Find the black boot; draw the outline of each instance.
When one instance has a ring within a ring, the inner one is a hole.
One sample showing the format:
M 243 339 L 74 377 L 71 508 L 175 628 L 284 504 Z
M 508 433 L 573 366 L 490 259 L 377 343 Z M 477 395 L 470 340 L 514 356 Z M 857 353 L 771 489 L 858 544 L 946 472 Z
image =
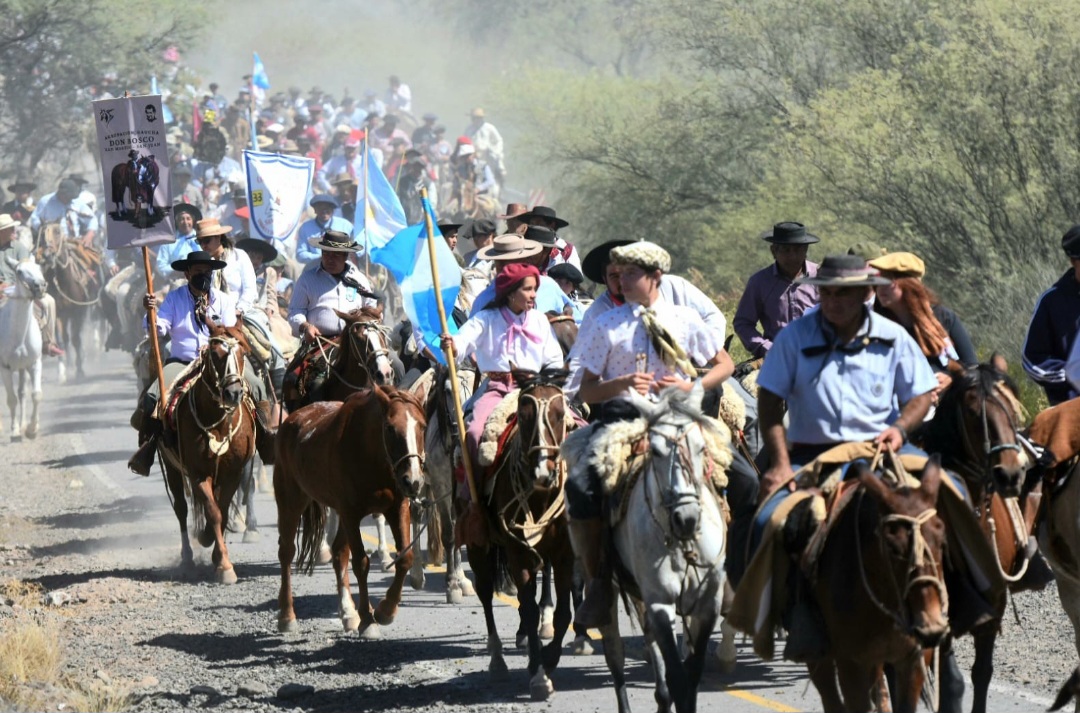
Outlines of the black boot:
M 1017 582 L 1011 591 L 1039 591 L 1055 580 L 1054 574 L 1045 559 L 1037 548 L 1037 542 L 1034 536 L 1030 536 L 1025 553 L 1028 558 L 1028 566 L 1022 578 Z
M 824 657 L 828 650 L 828 635 L 823 616 L 811 591 L 811 585 L 801 572 L 793 572 L 795 579 L 794 603 L 789 612 L 786 623 L 789 633 L 783 655 L 783 659 L 804 663 Z
M 255 403 L 256 415 L 256 447 L 261 460 L 266 465 L 273 465 L 275 458 L 274 452 L 277 429 L 271 425 L 270 403 L 264 400 Z
M 144 413 L 142 423 L 139 429 L 139 437 L 140 447 L 128 462 L 129 470 L 145 477 L 149 476 L 157 451 L 158 442 L 163 429 L 161 422 Z

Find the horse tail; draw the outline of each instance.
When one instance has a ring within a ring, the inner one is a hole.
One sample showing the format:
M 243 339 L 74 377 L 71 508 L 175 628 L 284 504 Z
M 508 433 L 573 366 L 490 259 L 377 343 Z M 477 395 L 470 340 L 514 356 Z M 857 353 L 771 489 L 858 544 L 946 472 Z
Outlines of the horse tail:
M 440 504 L 436 503 L 427 509 L 428 557 L 430 564 L 438 564 L 445 559 L 445 547 L 442 535 L 442 516 Z
M 316 501 L 311 500 L 301 515 L 301 525 L 297 534 L 298 556 L 296 562 L 297 571 L 308 575 L 312 573 L 318 557 L 326 526 L 326 509 Z

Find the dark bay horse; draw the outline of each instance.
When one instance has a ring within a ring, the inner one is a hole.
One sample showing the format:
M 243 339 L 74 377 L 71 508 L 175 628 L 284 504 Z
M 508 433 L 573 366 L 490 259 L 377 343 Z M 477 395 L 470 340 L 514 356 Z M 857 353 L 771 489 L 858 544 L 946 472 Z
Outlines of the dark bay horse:
M 547 700 L 554 690 L 548 675 L 557 667 L 561 655 L 562 641 L 571 621 L 570 598 L 574 561 L 565 518 L 564 488 L 566 473 L 558 451 L 568 431 L 569 407 L 561 389 L 568 373 L 561 369 L 550 369 L 537 373 L 517 371 L 512 375 L 520 388 L 515 435 L 511 436 L 493 468 L 493 491 L 484 508 L 488 529 L 488 544 L 469 544 L 469 562 L 476 576 L 476 593 L 483 606 L 488 634 L 489 672 L 498 680 L 508 673 L 494 619 L 492 604 L 498 567 L 504 566 L 518 589 L 519 612 L 528 637 L 530 692 L 534 700 Z M 553 566 L 556 599 L 554 640 L 541 648 L 539 633 L 540 611 L 536 598 L 537 574 L 546 563 Z M 499 557 L 499 547 L 505 556 L 504 565 Z
M 278 631 L 294 631 L 297 627 L 291 588 L 291 567 L 299 546 L 298 568 L 310 572 L 318 555 L 326 521 L 326 507 L 336 510 L 341 522 L 331 548 L 339 596 L 339 613 L 345 630 L 359 630 L 363 638 L 379 638 L 379 626 L 393 623 L 401 600 L 402 584 L 415 556 L 410 545 L 410 499 L 416 497 L 424 483 L 424 416 L 420 403 L 410 394 L 395 388 L 375 386 L 349 396 L 344 402 L 317 402 L 292 413 L 277 432 L 274 484 L 278 513 L 280 578 Z M 386 513 L 398 552 L 394 578 L 385 597 L 373 611 L 366 587 L 370 561 L 359 532 L 363 516 Z M 359 589 L 359 609 L 355 608 L 349 586 L 348 567 L 351 553 L 357 553 L 352 562 Z
M 78 241 L 68 240 L 63 237 L 58 224 L 51 224 L 43 227 L 39 237 L 38 258 L 56 303 L 58 340 L 73 351 L 77 377 L 84 378 L 82 340 L 84 328 L 93 308 L 99 304 L 103 286 L 97 258 L 91 258 L 85 248 L 78 247 Z M 63 381 L 63 361 L 61 361 L 61 380 Z
M 949 628 L 945 616 L 947 601 L 941 566 L 942 549 L 945 539 L 944 525 L 935 512 L 942 470 L 935 457 L 928 462 L 919 488 L 889 486 L 861 461 L 852 465 L 858 479 L 857 490 L 830 530 L 818 560 L 814 591 L 821 608 L 829 639 L 826 656 L 808 664 L 811 678 L 821 697 L 824 711 L 870 711 L 874 706 L 874 691 L 879 691 L 884 663 L 895 668 L 896 688 L 893 703 L 896 712 L 915 711 L 924 682 L 922 651 L 936 647 Z
M 189 368 L 197 372 L 193 385 L 176 402 L 173 418 L 176 432 L 174 443 L 169 443 L 169 434 L 159 442 L 173 508 L 180 525 L 183 565 L 193 565 L 193 555 L 188 536 L 184 478 L 191 484 L 198 541 L 205 547 L 214 546 L 212 557 L 217 581 L 224 584 L 235 584 L 236 577 L 223 534 L 229 508 L 242 479 L 244 469 L 255 453 L 255 412 L 244 380 L 245 356 L 250 349 L 241 331 L 234 327 L 214 327 L 207 347 Z
M 926 427 L 923 436 L 923 449 L 940 454 L 944 467 L 963 476 L 982 530 L 996 554 L 1002 577 L 1014 588 L 1027 569 L 1025 549 L 1033 526 L 1035 508 L 1025 508 L 1017 499 L 1023 477 L 1030 463 L 1017 438 L 1022 412 L 1015 386 L 1006 374 L 1004 360 L 996 359 L 971 369 L 956 368 L 952 369 L 952 383 L 942 393 L 933 419 Z M 995 607 L 994 616 L 968 630 L 953 629 L 945 648 L 951 646 L 951 637 L 970 632 L 974 639 L 975 656 L 971 674 L 973 687 L 973 713 L 984 713 L 993 669 L 993 654 L 1007 600 L 1003 596 L 991 604 Z M 942 667 L 942 690 L 963 691 L 963 682 L 950 664 Z M 954 625 L 962 625 L 959 619 L 954 617 Z M 1031 510 L 1026 517 L 1022 510 Z

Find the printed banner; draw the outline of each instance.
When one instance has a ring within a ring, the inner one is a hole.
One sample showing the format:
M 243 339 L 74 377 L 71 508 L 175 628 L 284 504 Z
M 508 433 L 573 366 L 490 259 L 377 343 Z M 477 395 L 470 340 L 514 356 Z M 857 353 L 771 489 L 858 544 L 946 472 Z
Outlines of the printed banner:
M 294 234 L 307 205 L 308 195 L 314 171 L 314 159 L 308 158 L 245 150 L 244 158 L 250 213 L 250 224 L 254 233 L 260 238 L 274 243 L 280 250 L 282 242 Z
M 169 159 L 165 141 L 166 131 L 160 94 L 93 101 L 105 198 L 107 246 L 111 249 L 163 244 L 175 241 L 175 229 L 173 224 Z

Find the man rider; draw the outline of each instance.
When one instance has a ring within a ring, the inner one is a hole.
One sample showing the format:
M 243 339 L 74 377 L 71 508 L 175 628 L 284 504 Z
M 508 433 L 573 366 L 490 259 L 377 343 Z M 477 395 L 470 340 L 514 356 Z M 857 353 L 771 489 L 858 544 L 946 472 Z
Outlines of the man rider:
M 0 214 L 0 293 L 6 286 L 14 284 L 16 277 L 16 269 L 9 259 L 16 263 L 33 260 L 32 253 L 19 241 L 15 240 L 15 230 L 21 224 L 7 214 Z M 50 356 L 61 356 L 65 353 L 57 346 L 55 337 L 56 309 L 54 298 L 46 292 L 41 298 L 34 301 L 34 311 L 41 330 L 44 354 Z

